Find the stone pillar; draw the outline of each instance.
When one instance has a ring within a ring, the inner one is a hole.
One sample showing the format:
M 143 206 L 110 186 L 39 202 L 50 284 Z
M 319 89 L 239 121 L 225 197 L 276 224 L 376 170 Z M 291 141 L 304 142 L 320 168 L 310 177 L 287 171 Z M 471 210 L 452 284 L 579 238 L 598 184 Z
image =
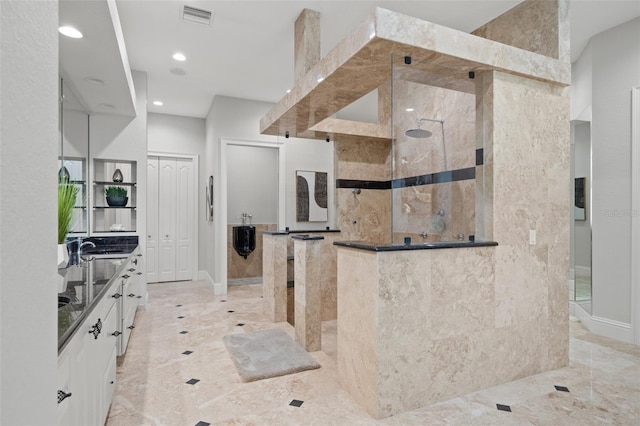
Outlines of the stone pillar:
M 322 271 L 321 241 L 325 237 L 317 236 L 300 235 L 292 237 L 294 241 L 295 283 L 294 291 L 295 297 L 295 330 L 296 341 L 306 350 L 310 352 L 321 350 L 321 282 L 320 278 Z
M 265 315 L 273 322 L 281 322 L 287 320 L 287 239 L 288 233 L 284 232 L 263 232 L 263 303 Z
M 320 60 L 320 13 L 316 11 L 308 9 L 304 9 L 296 20 L 295 24 L 294 47 L 294 74 L 296 82 L 305 76 L 311 68 L 313 68 Z

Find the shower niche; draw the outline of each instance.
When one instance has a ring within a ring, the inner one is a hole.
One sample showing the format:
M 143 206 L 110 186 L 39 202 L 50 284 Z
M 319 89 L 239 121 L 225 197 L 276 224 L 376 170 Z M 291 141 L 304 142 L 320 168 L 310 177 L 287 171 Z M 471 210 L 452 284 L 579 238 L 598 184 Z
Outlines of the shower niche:
M 393 54 L 392 63 L 391 108 L 392 112 L 391 189 L 392 243 L 401 243 L 408 237 L 415 243 L 441 241 L 466 241 L 484 238 L 481 222 L 482 212 L 478 213 L 477 202 L 483 199 L 482 177 L 484 160 L 482 132 L 477 131 L 476 122 L 482 122 L 481 108 L 477 108 L 476 95 L 477 87 L 481 82 L 481 75 L 475 72 L 447 67 L 414 57 Z

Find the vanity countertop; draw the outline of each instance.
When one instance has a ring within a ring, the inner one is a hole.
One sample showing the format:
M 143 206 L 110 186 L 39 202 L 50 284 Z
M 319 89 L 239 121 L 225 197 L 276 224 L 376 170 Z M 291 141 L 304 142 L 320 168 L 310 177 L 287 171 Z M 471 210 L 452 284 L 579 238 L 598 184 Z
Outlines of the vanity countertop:
M 69 303 L 58 308 L 58 351 L 60 352 L 71 338 L 80 325 L 93 309 L 111 286 L 122 273 L 130 257 L 137 254 L 138 249 L 128 252 L 107 254 L 92 256 L 93 260 L 71 265 L 63 270 L 59 270 L 59 273 L 64 274 L 65 290 L 58 294 L 58 298 L 68 298 Z
M 403 243 L 395 243 L 389 244 L 360 241 L 335 241 L 333 245 L 358 249 L 369 251 L 380 252 L 414 250 L 443 249 L 476 247 L 497 246 L 499 243 L 492 241 L 479 241 L 450 241 L 411 243 L 407 244 Z

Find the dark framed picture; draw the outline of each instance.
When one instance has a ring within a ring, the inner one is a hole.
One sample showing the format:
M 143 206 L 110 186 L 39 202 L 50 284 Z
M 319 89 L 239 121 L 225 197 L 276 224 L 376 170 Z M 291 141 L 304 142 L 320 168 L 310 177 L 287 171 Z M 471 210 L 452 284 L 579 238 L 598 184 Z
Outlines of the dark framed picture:
M 327 181 L 328 175 L 326 172 L 306 171 L 297 170 L 296 173 L 296 222 L 326 222 L 328 219 L 328 200 Z

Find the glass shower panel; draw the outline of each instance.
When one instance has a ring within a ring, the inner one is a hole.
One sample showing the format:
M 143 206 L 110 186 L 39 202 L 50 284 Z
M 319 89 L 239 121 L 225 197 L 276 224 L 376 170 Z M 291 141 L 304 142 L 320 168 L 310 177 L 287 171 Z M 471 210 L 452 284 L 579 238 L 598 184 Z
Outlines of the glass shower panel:
M 471 77 L 468 70 L 460 70 L 434 64 L 420 58 L 395 55 L 392 59 L 392 130 L 393 134 L 392 175 L 392 239 L 397 244 L 409 236 L 415 244 L 422 242 L 467 240 L 476 234 L 476 175 L 478 167 L 482 168 L 482 133 L 476 130 L 476 107 L 476 79 Z

